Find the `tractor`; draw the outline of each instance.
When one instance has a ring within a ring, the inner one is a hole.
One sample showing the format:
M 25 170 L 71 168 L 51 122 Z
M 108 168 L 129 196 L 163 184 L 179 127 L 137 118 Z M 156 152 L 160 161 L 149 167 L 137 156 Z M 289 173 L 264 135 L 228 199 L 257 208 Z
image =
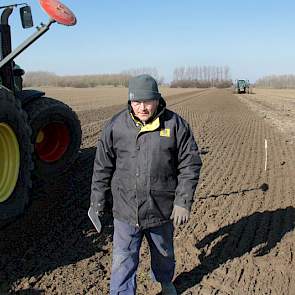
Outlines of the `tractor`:
M 2 10 L 0 28 L 0 156 L 0 226 L 14 219 L 25 211 L 31 200 L 32 180 L 39 178 L 46 179 L 52 179 L 66 172 L 77 158 L 81 142 L 81 129 L 80 122 L 76 114 L 69 106 L 58 100 L 45 96 L 45 92 L 29 89 L 23 89 L 22 80 L 23 70 L 15 64 L 14 59 L 46 32 L 53 23 L 57 23 L 70 26 L 76 24 L 76 18 L 72 11 L 57 0 L 39 0 L 40 5 L 50 17 L 47 24 L 41 24 L 34 33 L 16 48 L 12 51 L 11 32 L 9 22 L 9 17 L 17 7 L 20 7 L 21 22 L 24 29 L 33 27 L 31 7 L 24 3 L 1 6 Z
M 241 93 L 245 93 L 249 94 L 250 92 L 250 84 L 249 80 L 238 79 L 240 80 L 236 80 L 235 83 L 234 88 L 234 92 L 239 94 Z

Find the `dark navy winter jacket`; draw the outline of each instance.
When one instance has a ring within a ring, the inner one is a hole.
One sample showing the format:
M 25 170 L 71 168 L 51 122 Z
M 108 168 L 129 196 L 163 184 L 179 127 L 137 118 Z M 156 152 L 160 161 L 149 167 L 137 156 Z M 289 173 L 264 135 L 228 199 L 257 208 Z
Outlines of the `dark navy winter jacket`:
M 98 142 L 93 172 L 91 192 L 91 205 L 98 211 L 104 211 L 106 198 L 113 197 L 113 216 L 119 220 L 143 228 L 158 226 L 169 220 L 174 204 L 190 210 L 193 200 L 202 164 L 194 137 L 188 123 L 177 114 L 167 109 L 165 102 L 161 97 L 157 114 L 150 123 L 143 125 L 133 117 L 130 106 L 113 117 L 106 125 Z

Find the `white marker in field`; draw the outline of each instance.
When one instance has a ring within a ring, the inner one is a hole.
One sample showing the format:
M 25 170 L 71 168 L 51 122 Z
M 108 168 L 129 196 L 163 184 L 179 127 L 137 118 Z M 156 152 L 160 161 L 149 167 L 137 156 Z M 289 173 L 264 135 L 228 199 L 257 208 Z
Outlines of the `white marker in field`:
M 267 154 L 267 139 L 265 139 L 265 172 L 267 168 L 267 157 L 268 159 Z

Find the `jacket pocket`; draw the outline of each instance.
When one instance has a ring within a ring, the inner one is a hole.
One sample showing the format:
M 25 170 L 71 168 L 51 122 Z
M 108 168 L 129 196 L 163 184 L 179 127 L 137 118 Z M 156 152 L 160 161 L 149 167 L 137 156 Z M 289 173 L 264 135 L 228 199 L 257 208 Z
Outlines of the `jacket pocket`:
M 126 221 L 131 222 L 135 224 L 136 222 L 136 195 L 134 190 L 126 190 L 124 189 L 120 186 L 115 185 L 112 187 L 113 199 L 113 212 L 114 216 Z
M 157 191 L 166 193 L 169 192 L 174 192 L 177 186 L 177 177 L 173 175 L 159 175 L 155 174 L 155 175 L 150 177 L 150 186 L 152 191 Z

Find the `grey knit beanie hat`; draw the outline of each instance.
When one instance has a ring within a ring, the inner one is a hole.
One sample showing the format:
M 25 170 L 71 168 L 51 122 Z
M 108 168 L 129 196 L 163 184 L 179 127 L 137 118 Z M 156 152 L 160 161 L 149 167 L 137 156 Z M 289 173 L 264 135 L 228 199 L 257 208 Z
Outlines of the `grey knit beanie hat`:
M 134 101 L 134 100 L 138 101 L 143 100 L 159 100 L 161 96 L 161 95 L 158 90 L 158 86 L 156 81 L 152 76 L 145 74 L 131 78 L 129 81 L 129 92 L 128 96 L 130 101 Z

